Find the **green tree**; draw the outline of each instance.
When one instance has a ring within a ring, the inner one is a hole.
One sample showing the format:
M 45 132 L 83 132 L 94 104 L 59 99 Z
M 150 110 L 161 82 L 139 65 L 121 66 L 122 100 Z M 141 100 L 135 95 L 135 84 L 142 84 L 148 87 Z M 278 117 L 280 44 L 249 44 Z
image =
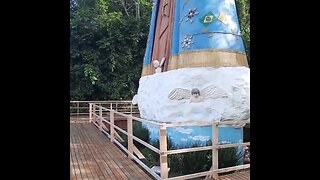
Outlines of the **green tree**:
M 72 100 L 96 100 L 119 99 L 131 99 L 136 92 L 138 86 L 148 33 L 149 24 L 145 22 L 150 22 L 151 4 L 146 1 L 139 1 L 139 13 L 137 13 L 137 4 L 135 1 L 87 0 L 70 0 L 70 28 L 71 32 L 70 41 L 70 95 Z M 125 2 L 126 10 L 122 3 Z
M 250 1 L 248 0 L 235 0 L 236 4 L 237 12 L 239 20 L 241 33 L 243 38 L 244 43 L 247 57 L 249 64 L 250 62 Z

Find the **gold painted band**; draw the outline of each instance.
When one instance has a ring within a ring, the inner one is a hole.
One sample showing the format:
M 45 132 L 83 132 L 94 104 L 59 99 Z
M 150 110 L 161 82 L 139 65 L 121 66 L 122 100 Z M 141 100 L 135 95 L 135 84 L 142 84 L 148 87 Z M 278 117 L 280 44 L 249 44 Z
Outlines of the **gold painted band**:
M 223 50 L 212 49 L 208 50 L 197 50 L 189 51 L 174 55 L 171 55 L 169 60 L 168 67 L 167 71 L 173 70 L 181 68 L 200 67 L 230 67 L 243 66 L 248 67 L 247 59 L 245 53 L 239 51 Z M 152 64 L 143 66 L 142 72 L 142 76 L 153 74 L 154 72 Z

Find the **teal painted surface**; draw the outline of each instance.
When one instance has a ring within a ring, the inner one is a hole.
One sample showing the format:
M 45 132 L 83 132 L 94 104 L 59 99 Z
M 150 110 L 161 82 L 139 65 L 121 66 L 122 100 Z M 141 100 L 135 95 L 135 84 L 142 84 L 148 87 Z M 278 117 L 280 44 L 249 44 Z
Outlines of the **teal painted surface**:
M 167 128 L 167 136 L 169 136 L 175 145 L 186 145 L 196 143 L 205 144 L 207 141 L 212 139 L 212 127 L 210 126 L 189 126 L 187 127 L 181 127 Z M 219 127 L 218 130 L 219 131 L 218 138 L 219 143 L 242 143 L 243 141 L 243 128 L 223 127 Z M 150 138 L 151 140 L 155 140 L 159 139 L 159 127 L 152 125 L 148 125 L 144 124 L 144 126 L 148 128 L 150 132 Z

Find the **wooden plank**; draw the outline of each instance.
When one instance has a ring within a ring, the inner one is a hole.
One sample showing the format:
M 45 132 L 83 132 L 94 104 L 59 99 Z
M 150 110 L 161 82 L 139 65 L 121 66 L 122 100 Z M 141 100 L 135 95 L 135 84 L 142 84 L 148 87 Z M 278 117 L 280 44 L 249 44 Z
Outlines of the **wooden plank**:
M 183 123 L 167 123 L 166 126 L 169 127 L 173 127 L 188 126 L 211 126 L 212 124 L 212 122 L 187 122 L 189 123 L 185 122 L 181 122 Z
M 70 146 L 70 152 L 72 159 L 73 164 L 71 164 L 74 170 L 74 172 L 77 180 L 78 179 L 82 179 L 80 171 L 80 169 L 76 155 L 76 149 L 75 151 L 76 146 L 76 142 L 74 136 L 74 132 L 73 127 L 75 126 L 70 126 L 70 140 L 71 138 L 70 143 L 71 143 Z
M 101 157 L 101 153 L 103 146 L 103 145 L 98 142 L 100 141 L 96 141 L 96 137 L 92 134 L 94 133 L 87 134 L 90 135 L 89 142 L 91 145 L 91 149 L 95 155 L 96 156 L 94 156 L 97 162 L 97 164 L 101 171 L 104 173 L 105 177 L 110 177 L 112 179 L 122 179 L 120 178 L 116 178 L 116 176 L 117 174 L 113 172 L 105 161 L 105 159 L 102 155 Z
M 203 126 L 218 125 L 218 126 L 221 125 L 236 125 L 250 123 L 250 120 L 244 120 L 242 121 L 230 121 L 214 122 L 190 122 L 174 123 L 167 123 L 166 125 L 167 127 L 171 127 L 188 126 Z
M 85 136 L 85 132 L 83 133 L 78 133 L 78 136 L 81 140 L 81 143 L 78 144 L 80 145 L 79 147 L 84 156 L 85 160 L 84 164 L 85 170 L 87 173 L 89 179 L 99 179 L 98 174 L 95 169 L 94 165 L 96 164 L 92 162 L 93 157 L 92 156 L 88 151 L 86 140 L 87 142 L 87 140 Z M 77 129 L 78 132 L 84 127 L 83 124 L 77 125 L 78 128 Z
M 89 106 L 89 121 L 91 124 L 92 120 L 92 103 L 90 103 Z
M 202 147 L 188 148 L 173 150 L 166 151 L 168 152 L 166 153 L 167 155 L 172 154 L 177 154 L 189 152 L 194 152 L 198 151 L 211 150 L 214 146 L 204 146 Z M 217 147 L 218 147 L 220 146 L 215 146 Z
M 161 125 L 160 128 L 160 164 L 161 174 L 161 178 L 164 179 L 168 178 L 168 170 L 167 153 L 166 155 L 167 149 L 167 130 L 165 125 Z
M 102 118 L 102 106 L 100 106 L 99 109 L 99 130 L 102 131 L 102 125 L 103 127 Z
M 76 149 L 75 147 L 76 152 L 76 156 L 78 161 L 77 160 L 79 167 L 79 169 L 82 179 L 88 179 L 88 177 L 85 171 L 84 162 L 85 161 L 83 155 L 81 151 L 81 145 L 80 147 L 81 139 L 80 140 L 79 136 L 75 136 L 76 142 L 78 145 Z M 78 124 L 72 124 L 76 126 L 76 125 L 80 125 Z
M 174 177 L 172 178 L 168 178 L 168 180 L 182 180 L 194 178 L 201 177 L 205 176 L 210 175 L 213 173 L 219 172 L 218 173 L 233 171 L 234 170 L 245 169 L 250 167 L 250 165 L 239 165 L 239 166 L 224 168 L 217 170 L 213 170 L 202 172 L 186 175 Z
M 119 135 L 117 131 L 114 131 L 114 134 L 117 139 L 121 142 L 125 142 L 124 141 L 120 135 Z
M 129 117 L 127 119 L 127 124 L 128 140 L 128 150 L 132 155 L 133 153 L 133 130 L 132 123 L 132 119 L 133 118 Z M 129 158 L 133 158 L 132 157 L 129 153 L 128 156 Z
M 244 146 L 248 146 L 249 145 L 250 147 L 250 142 L 246 142 L 244 143 L 239 143 L 225 144 L 219 145 L 219 147 L 220 149 L 225 148 L 235 147 Z
M 110 127 L 110 133 L 111 137 L 114 137 L 114 133 L 115 135 L 114 130 L 115 132 L 114 127 L 114 111 L 112 111 L 114 110 L 110 111 L 110 124 L 111 122 Z M 111 138 L 111 142 L 113 142 L 113 138 Z
M 216 171 L 220 173 L 232 171 L 245 169 L 250 168 L 250 164 L 246 164 L 244 165 L 240 165 L 231 167 L 223 168 Z
M 167 179 L 170 180 L 181 180 L 190 179 L 198 177 L 202 177 L 208 175 L 209 175 L 213 172 L 211 171 L 206 171 L 204 172 L 197 173 L 186 175 L 180 176 L 169 178 Z
M 77 104 L 77 117 L 79 117 L 79 102 L 75 103 Z
M 212 169 L 213 171 L 218 169 L 218 148 L 213 148 L 212 151 Z M 212 144 L 213 146 L 217 146 L 218 144 L 218 126 L 216 125 L 212 125 Z M 218 173 L 213 173 L 212 176 L 214 179 L 218 179 Z
M 138 138 L 134 136 L 133 135 L 133 139 L 144 145 L 146 147 L 150 149 L 159 154 L 160 154 L 160 150 L 153 146 L 149 144 Z
M 160 123 L 153 121 L 144 119 L 132 116 L 132 119 L 137 121 L 151 124 L 159 126 L 164 123 Z
M 138 150 L 140 149 L 136 149 L 138 148 L 133 144 L 133 152 L 137 155 L 139 159 L 145 159 L 145 156 Z

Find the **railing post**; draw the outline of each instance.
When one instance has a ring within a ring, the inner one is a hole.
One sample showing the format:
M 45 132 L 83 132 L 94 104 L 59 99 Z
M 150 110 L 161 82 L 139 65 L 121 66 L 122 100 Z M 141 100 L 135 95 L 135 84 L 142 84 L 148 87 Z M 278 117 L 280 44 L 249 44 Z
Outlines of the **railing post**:
M 111 102 L 110 104 L 110 109 L 112 110 L 113 109 L 112 104 Z
M 93 115 L 93 120 L 96 124 L 97 121 L 96 118 L 95 114 L 96 116 L 96 104 L 94 102 L 92 106 L 93 108 L 93 113 L 94 117 Z
M 79 102 L 77 102 L 77 116 L 79 120 Z
M 119 111 L 117 110 L 118 106 L 118 102 L 116 102 L 116 111 Z
M 89 121 L 91 124 L 92 120 L 92 103 L 89 103 Z
M 131 117 L 133 113 L 132 112 L 133 108 L 133 104 L 131 103 L 130 107 L 130 111 Z
M 102 131 L 102 122 L 103 124 L 102 119 L 102 107 L 100 104 L 99 109 L 99 118 L 100 116 L 99 121 L 99 130 Z
M 133 154 L 133 132 L 132 121 L 132 117 L 130 116 L 128 117 L 127 118 L 127 125 L 128 141 L 128 151 Z M 131 159 L 132 158 L 131 155 L 128 154 L 128 157 Z
M 218 144 L 218 125 L 216 124 L 212 124 L 212 144 L 214 147 L 212 150 L 212 170 L 217 170 L 218 168 L 218 146 L 217 148 Z M 212 178 L 216 180 L 218 179 L 218 173 L 214 172 L 212 175 Z
M 111 139 L 110 137 L 111 141 L 112 142 L 113 142 L 114 134 L 114 112 L 112 109 L 110 112 L 110 133 Z
M 165 179 L 168 178 L 168 169 L 167 156 L 166 151 L 167 153 L 167 131 L 166 126 L 167 125 L 164 124 L 160 125 L 160 161 L 161 175 L 161 179 Z

